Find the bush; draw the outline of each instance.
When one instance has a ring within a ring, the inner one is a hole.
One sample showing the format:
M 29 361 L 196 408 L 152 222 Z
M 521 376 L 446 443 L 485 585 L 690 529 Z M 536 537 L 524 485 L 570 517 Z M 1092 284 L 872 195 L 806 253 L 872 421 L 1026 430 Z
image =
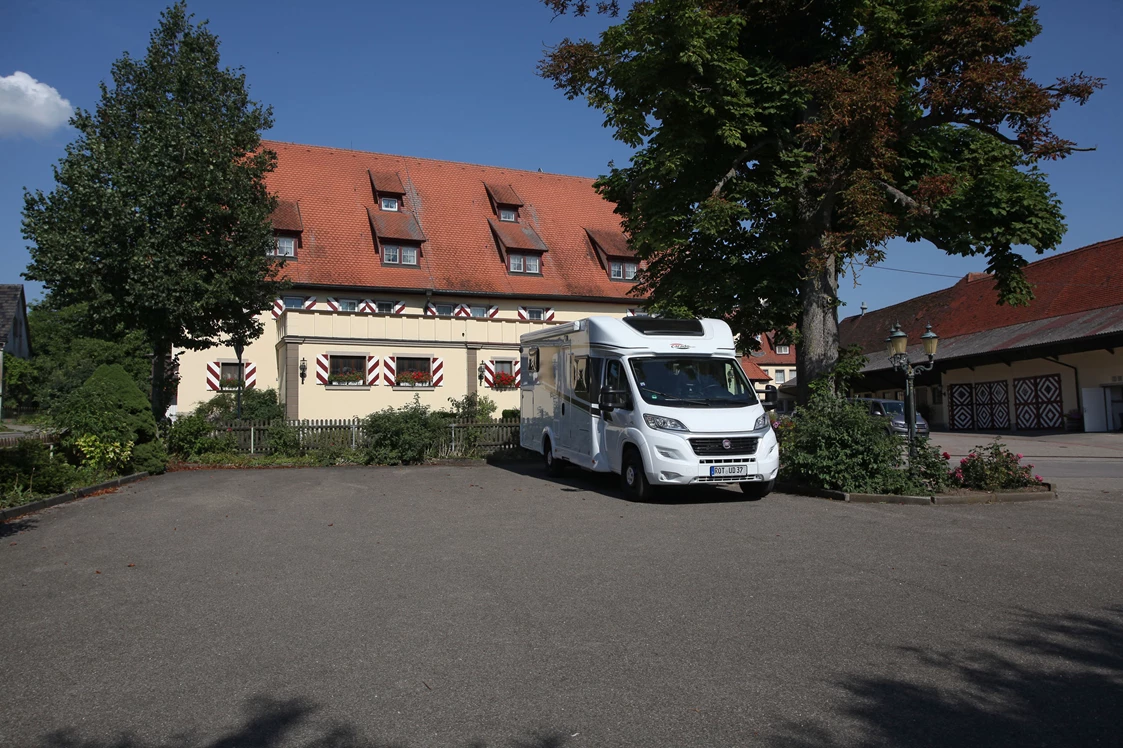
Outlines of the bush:
M 452 416 L 455 420 L 476 421 L 481 421 L 490 419 L 497 409 L 497 405 L 490 398 L 474 393 L 470 393 L 459 399 L 449 398 Z
M 380 464 L 389 465 L 419 463 L 438 452 L 447 435 L 447 421 L 421 404 L 415 394 L 414 402 L 399 409 L 387 408 L 367 416 L 361 423 L 366 442 L 363 449 L 363 459 L 366 464 Z
M 81 456 L 81 463 L 83 467 L 90 467 L 96 470 L 108 470 L 116 474 L 129 462 L 134 445 L 130 442 L 112 442 L 104 441 L 91 433 L 76 438 L 76 446 Z
M 281 420 L 285 418 L 284 406 L 279 403 L 276 390 L 268 388 L 259 390 L 255 388 L 242 391 L 242 420 L 263 420 L 268 421 Z M 236 419 L 236 393 L 222 392 L 196 408 L 194 414 L 203 416 L 215 424 Z
M 1033 464 L 1021 465 L 1022 455 L 1013 453 L 996 439 L 988 447 L 978 446 L 966 457 L 961 460 L 959 466 L 950 472 L 949 479 L 953 486 L 970 489 L 992 491 L 996 490 L 1020 488 L 1039 485 L 1044 481 L 1032 473 Z
M 226 454 L 235 452 L 237 447 L 236 438 L 232 433 L 222 430 L 203 416 L 196 412 L 179 418 L 168 429 L 167 450 L 181 458 L 186 459 L 209 453 Z
M 163 473 L 167 467 L 168 455 L 164 443 L 158 440 L 137 445 L 133 448 L 130 463 L 133 472 L 146 472 L 153 475 Z
M 164 446 L 157 448 L 144 446 L 158 441 L 157 427 L 147 398 L 121 365 L 101 365 L 83 385 L 66 397 L 51 413 L 52 422 L 68 431 L 63 445 L 77 452 L 77 439 L 91 435 L 104 443 L 134 443 L 132 458 L 121 467 L 126 470 L 137 471 L 137 460 L 142 458 L 147 462 L 148 472 L 160 473 L 165 467 L 157 463 Z
M 270 425 L 267 432 L 267 442 L 274 455 L 292 457 L 299 455 L 302 451 L 299 432 L 295 427 L 289 426 L 282 421 Z
M 925 482 L 918 472 L 917 478 L 910 476 L 905 463 L 905 446 L 899 439 L 886 433 L 883 423 L 870 416 L 866 408 L 829 394 L 818 392 L 808 405 L 800 407 L 795 418 L 790 419 L 782 428 L 781 449 L 781 479 L 817 488 L 857 492 L 896 494 L 934 490 L 936 486 Z M 927 456 L 932 451 L 927 445 L 923 445 Z
M 521 419 L 521 413 L 520 409 L 504 409 L 501 414 L 501 418 L 505 420 L 517 420 Z

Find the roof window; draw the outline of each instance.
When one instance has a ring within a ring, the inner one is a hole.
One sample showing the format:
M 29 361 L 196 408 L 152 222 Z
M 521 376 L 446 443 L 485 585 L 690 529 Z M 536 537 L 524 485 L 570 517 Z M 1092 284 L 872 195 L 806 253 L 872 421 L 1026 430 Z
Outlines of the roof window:
M 400 202 L 398 198 L 394 197 L 382 197 L 380 202 L 382 211 L 398 212 L 400 209 Z
M 503 207 L 498 209 L 499 220 L 505 222 L 517 222 L 518 214 L 516 209 Z

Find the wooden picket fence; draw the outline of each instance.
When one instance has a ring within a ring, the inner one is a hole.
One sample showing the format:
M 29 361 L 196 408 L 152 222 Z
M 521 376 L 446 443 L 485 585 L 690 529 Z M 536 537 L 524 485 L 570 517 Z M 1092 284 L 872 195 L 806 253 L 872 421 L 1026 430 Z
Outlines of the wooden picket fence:
M 221 436 L 224 432 L 234 437 L 238 452 L 252 454 L 269 454 L 274 450 L 270 442 L 270 428 L 277 424 L 282 424 L 294 430 L 302 451 L 335 447 L 360 448 L 366 442 L 361 418 L 346 419 L 316 419 L 275 421 L 261 420 L 245 420 L 228 422 L 216 428 L 215 434 Z M 434 445 L 433 456 L 448 457 L 478 457 L 517 447 L 519 443 L 519 419 L 498 419 L 490 421 L 460 421 L 448 423 L 448 437 L 442 444 Z

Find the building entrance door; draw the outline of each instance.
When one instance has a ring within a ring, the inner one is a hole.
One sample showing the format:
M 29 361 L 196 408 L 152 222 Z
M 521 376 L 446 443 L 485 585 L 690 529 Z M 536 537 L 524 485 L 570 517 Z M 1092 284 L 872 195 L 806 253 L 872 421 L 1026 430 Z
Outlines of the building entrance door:
M 1063 413 L 1061 387 L 1061 379 L 1059 373 L 1039 376 L 1015 379 L 1014 384 L 1016 424 L 1018 429 L 1024 430 L 1062 429 L 1063 425 Z

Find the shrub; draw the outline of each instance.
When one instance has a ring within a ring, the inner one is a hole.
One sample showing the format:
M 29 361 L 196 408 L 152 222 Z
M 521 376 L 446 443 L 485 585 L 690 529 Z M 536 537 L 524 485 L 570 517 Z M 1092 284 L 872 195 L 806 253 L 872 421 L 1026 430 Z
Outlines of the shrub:
M 168 451 L 182 458 L 191 458 L 210 453 L 226 454 L 236 451 L 236 439 L 232 433 L 222 430 L 216 431 L 216 425 L 198 412 L 179 417 L 171 426 L 168 433 Z
M 866 408 L 824 392 L 817 392 L 808 405 L 800 407 L 795 418 L 783 427 L 781 443 L 781 478 L 817 488 L 857 492 L 898 494 L 923 491 L 931 488 L 910 476 L 905 464 L 905 446 L 899 439 L 886 433 L 883 423 L 871 417 Z
M 270 425 L 267 432 L 267 442 L 274 455 L 292 457 L 299 455 L 302 451 L 299 432 L 296 428 L 287 425 L 282 421 Z
M 143 447 L 158 440 L 157 427 L 147 398 L 121 365 L 101 365 L 83 385 L 66 397 L 51 413 L 52 421 L 69 432 L 63 444 L 73 451 L 77 451 L 77 439 L 91 434 L 103 443 L 134 443 L 133 455 L 122 469 L 136 469 L 137 454 L 143 455 L 148 462 L 149 472 L 160 473 L 165 467 L 156 463 L 163 448 Z
M 997 439 L 987 447 L 978 446 L 966 457 L 960 461 L 960 465 L 950 472 L 949 479 L 952 485 L 964 488 L 990 491 L 1034 486 L 1043 483 L 1042 479 L 1032 473 L 1033 464 L 1021 465 L 1022 455 L 1013 453 Z
M 449 398 L 452 416 L 455 420 L 480 421 L 490 419 L 497 409 L 497 405 L 490 398 L 474 393 L 470 393 L 459 399 Z
M 365 440 L 363 455 L 365 464 L 385 464 L 389 465 L 419 463 L 438 452 L 446 438 L 447 426 L 444 419 L 421 404 L 416 395 L 413 403 L 399 409 L 387 408 L 367 416 L 362 423 Z
M 86 434 L 76 438 L 76 447 L 81 456 L 83 467 L 91 467 L 97 470 L 108 470 L 114 473 L 118 472 L 129 462 L 134 445 L 130 442 L 113 442 L 105 441 L 92 434 Z
M 133 448 L 130 461 L 132 471 L 137 472 L 146 472 L 152 474 L 159 474 L 164 472 L 167 466 L 168 456 L 164 443 L 158 440 L 137 445 Z
M 263 420 L 268 421 L 279 420 L 285 417 L 284 407 L 278 400 L 277 392 L 271 388 L 259 389 L 242 390 L 242 418 L 246 420 Z M 196 408 L 194 414 L 203 416 L 215 424 L 236 419 L 236 393 L 222 392 Z
M 59 454 L 53 456 L 49 446 L 35 439 L 22 439 L 11 449 L 0 450 L 0 489 L 3 493 L 5 505 L 15 505 L 27 502 L 19 499 L 62 493 L 79 481 L 84 474 L 81 470 L 69 464 Z
M 501 418 L 505 420 L 517 420 L 521 419 L 521 413 L 520 409 L 504 409 L 501 414 Z

